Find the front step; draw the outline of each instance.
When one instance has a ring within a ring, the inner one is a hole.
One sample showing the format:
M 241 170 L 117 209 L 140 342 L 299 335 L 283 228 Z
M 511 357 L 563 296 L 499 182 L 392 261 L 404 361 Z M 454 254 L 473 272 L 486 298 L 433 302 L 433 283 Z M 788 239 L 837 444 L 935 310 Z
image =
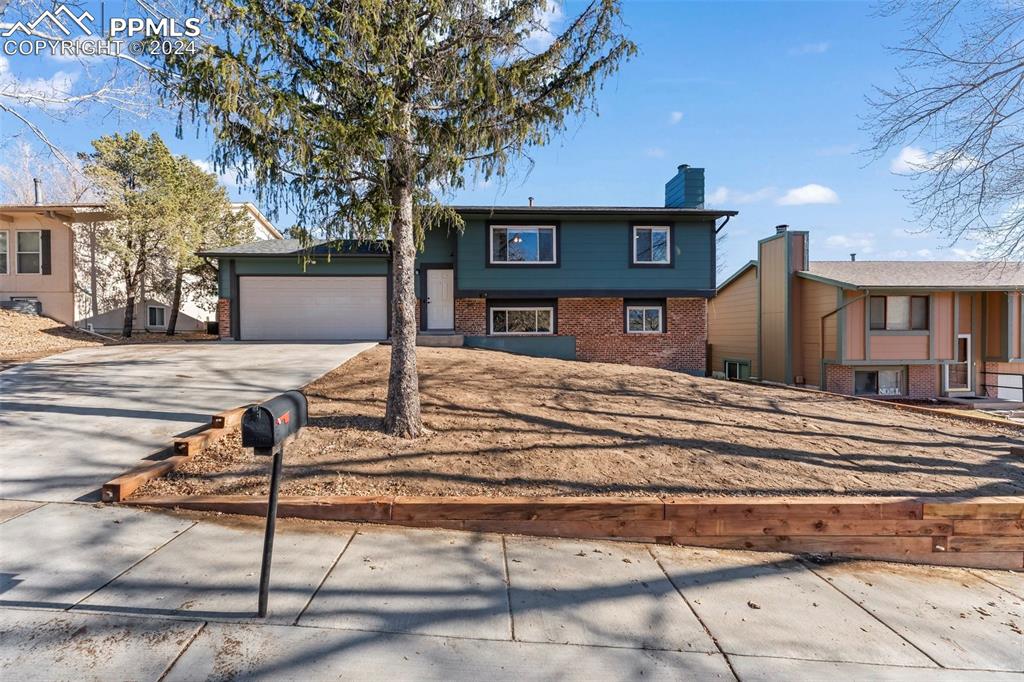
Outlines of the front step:
M 464 345 L 464 337 L 462 334 L 448 333 L 426 333 L 417 335 L 416 345 L 426 347 L 460 347 Z

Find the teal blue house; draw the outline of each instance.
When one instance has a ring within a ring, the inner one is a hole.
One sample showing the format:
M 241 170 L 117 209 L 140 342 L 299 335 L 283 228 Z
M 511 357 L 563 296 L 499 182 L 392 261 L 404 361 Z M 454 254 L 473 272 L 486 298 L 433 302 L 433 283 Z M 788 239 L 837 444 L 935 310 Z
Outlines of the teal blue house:
M 458 335 L 468 345 L 532 355 L 646 365 L 703 374 L 706 366 L 707 299 L 715 294 L 716 234 L 736 211 L 704 209 L 704 170 L 683 165 L 665 187 L 665 206 L 649 207 L 528 206 L 456 206 L 465 223 L 461 231 L 435 230 L 427 234 L 416 264 L 416 293 L 419 304 L 419 327 L 423 335 Z M 219 318 L 222 336 L 242 340 L 386 340 L 390 334 L 391 261 L 387 243 L 335 241 L 314 246 L 305 265 L 298 241 L 285 239 L 257 242 L 202 253 L 219 262 Z

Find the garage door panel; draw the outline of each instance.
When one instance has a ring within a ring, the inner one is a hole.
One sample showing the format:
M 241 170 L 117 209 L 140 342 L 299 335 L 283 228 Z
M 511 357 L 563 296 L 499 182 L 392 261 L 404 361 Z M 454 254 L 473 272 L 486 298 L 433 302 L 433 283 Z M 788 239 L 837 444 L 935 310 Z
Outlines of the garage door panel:
M 270 277 L 244 276 L 239 278 L 239 300 L 240 334 L 242 340 L 382 340 L 387 336 L 387 283 L 385 277 Z

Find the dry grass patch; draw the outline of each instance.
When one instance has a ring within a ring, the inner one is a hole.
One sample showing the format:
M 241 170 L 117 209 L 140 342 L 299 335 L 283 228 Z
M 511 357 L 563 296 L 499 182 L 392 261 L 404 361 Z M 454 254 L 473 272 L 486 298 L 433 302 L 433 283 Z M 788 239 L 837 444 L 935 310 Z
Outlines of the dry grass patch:
M 308 386 L 310 425 L 286 453 L 283 495 L 347 494 L 508 495 L 939 494 L 1018 495 L 1024 492 L 1024 459 L 1007 454 L 1010 443 L 1023 444 L 1021 432 L 997 426 L 990 427 L 822 394 L 699 378 L 655 369 L 531 358 L 484 350 L 425 348 L 419 350 L 423 415 L 431 434 L 413 441 L 390 438 L 381 432 L 390 349 L 381 346 L 363 354 Z M 242 450 L 237 437 L 230 437 L 188 463 L 183 470 L 148 485 L 138 494 L 266 494 L 269 461 Z

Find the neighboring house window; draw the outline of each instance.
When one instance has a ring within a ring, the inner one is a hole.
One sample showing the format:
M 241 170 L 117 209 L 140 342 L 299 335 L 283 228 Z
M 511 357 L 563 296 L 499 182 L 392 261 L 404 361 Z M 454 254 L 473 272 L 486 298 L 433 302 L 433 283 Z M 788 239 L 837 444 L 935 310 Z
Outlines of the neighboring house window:
M 903 386 L 903 379 L 904 373 L 902 369 L 855 371 L 854 376 L 855 394 L 860 395 L 899 396 L 904 395 Z
M 40 231 L 17 231 L 16 236 L 16 268 L 18 274 L 42 274 L 42 240 Z
M 152 327 L 165 327 L 165 308 L 161 306 L 148 306 L 148 325 Z
M 626 318 L 627 320 L 626 329 L 628 333 L 659 333 L 663 331 L 663 308 L 660 306 L 626 306 Z
M 9 235 L 8 231 L 0 231 L 0 274 L 9 274 L 9 247 L 8 243 Z
M 554 309 L 550 307 L 492 307 L 490 311 L 491 334 L 526 335 L 531 335 L 553 334 L 553 327 Z
M 654 227 L 633 226 L 633 264 L 671 264 L 671 229 L 667 226 Z
M 490 226 L 490 263 L 497 264 L 556 264 L 556 226 Z
M 732 380 L 749 379 L 750 375 L 750 363 L 746 361 L 735 361 L 725 360 L 724 367 L 726 378 Z
M 929 326 L 928 304 L 929 298 L 925 296 L 872 296 L 870 300 L 870 329 L 899 331 L 910 330 L 927 330 Z

